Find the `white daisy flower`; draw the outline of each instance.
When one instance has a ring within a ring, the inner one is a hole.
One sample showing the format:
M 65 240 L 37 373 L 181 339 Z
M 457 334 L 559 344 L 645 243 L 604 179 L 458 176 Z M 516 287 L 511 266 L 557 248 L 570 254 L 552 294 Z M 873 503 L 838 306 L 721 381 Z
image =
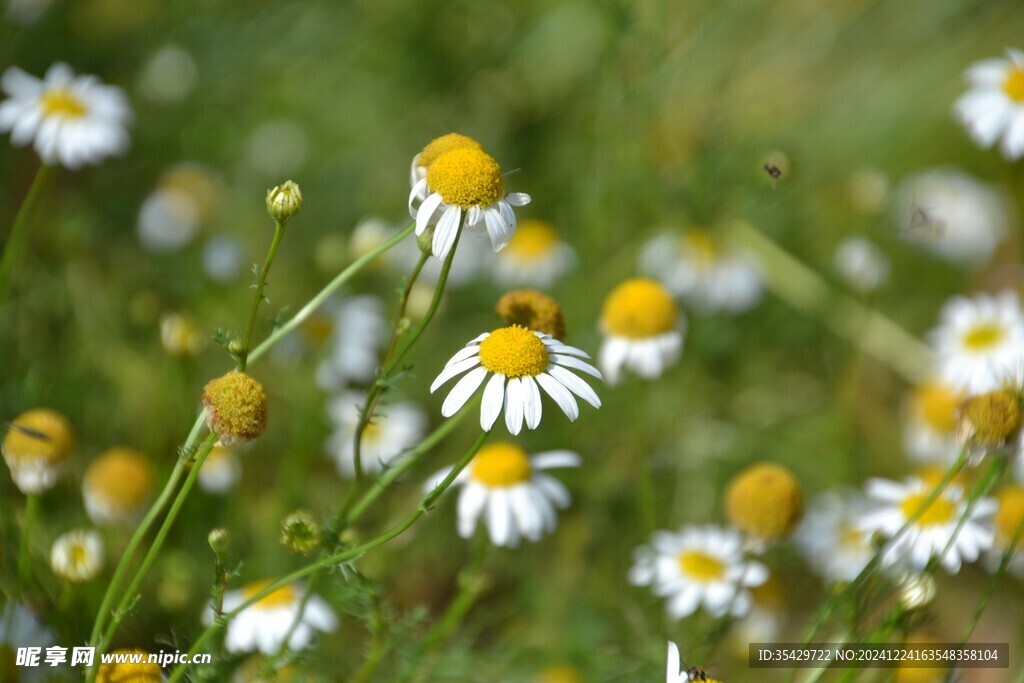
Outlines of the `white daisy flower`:
M 226 283 L 236 280 L 244 267 L 244 254 L 239 240 L 233 236 L 225 234 L 220 234 L 211 238 L 204 247 L 202 253 L 202 267 L 207 276 L 213 281 L 219 283 Z
M 905 561 L 913 571 L 919 571 L 925 567 L 931 558 L 941 554 L 954 536 L 959 521 L 966 511 L 967 503 L 959 484 L 950 484 L 904 533 L 897 538 L 892 538 L 912 517 L 920 511 L 934 489 L 933 485 L 917 477 L 909 477 L 902 483 L 877 478 L 868 480 L 866 487 L 867 495 L 882 507 L 862 514 L 857 524 L 858 528 L 868 534 L 879 533 L 889 539 L 881 558 L 883 566 L 891 566 Z M 968 518 L 941 563 L 950 574 L 958 573 L 963 561 L 972 562 L 994 545 L 995 533 L 991 518 L 997 508 L 996 502 L 988 497 L 975 502 Z
M 53 0 L 8 0 L 8 10 L 7 15 L 14 21 L 21 24 L 29 24 L 33 23 L 43 16 L 53 3 Z
M 457 476 L 453 484 L 462 486 L 458 500 L 458 534 L 465 539 L 472 536 L 481 517 L 485 517 L 490 539 L 497 546 L 516 547 L 521 537 L 535 543 L 546 533 L 554 532 L 557 521 L 557 509 L 567 508 L 571 501 L 570 493 L 558 480 L 543 471 L 548 469 L 580 466 L 580 455 L 566 450 L 549 451 L 529 456 L 523 449 L 508 443 L 495 443 L 483 446 L 474 457 L 470 465 Z M 452 467 L 447 467 L 435 474 L 424 487 L 427 492 L 432 491 L 450 474 Z
M 9 662 L 9 666 L 13 667 L 18 649 L 26 647 L 38 647 L 43 649 L 42 660 L 45 654 L 45 648 L 55 645 L 55 637 L 35 616 L 27 607 L 17 602 L 9 600 L 0 614 L 0 662 Z M 21 667 L 14 669 L 14 676 L 12 680 L 22 683 L 37 683 L 50 680 L 50 667 L 40 666 L 38 667 Z M 0 668 L 0 672 L 7 672 L 7 668 Z
M 8 68 L 0 79 L 0 88 L 9 97 L 0 104 L 0 132 L 10 132 L 13 145 L 20 146 L 32 143 L 45 164 L 60 164 L 73 170 L 87 164 L 96 164 L 107 156 L 123 154 L 130 145 L 126 127 L 133 115 L 123 91 L 117 87 L 104 85 L 94 76 L 76 76 L 67 64 L 57 63 L 48 69 L 44 79 L 40 80 L 15 67 Z
M 632 278 L 618 285 L 605 299 L 601 313 L 600 328 L 604 338 L 598 357 L 599 366 L 611 385 L 620 382 L 623 369 L 627 369 L 648 380 L 656 378 L 679 359 L 682 350 L 686 323 L 674 300 L 661 284 L 646 278 Z
M 194 91 L 198 77 L 198 67 L 192 56 L 179 45 L 167 44 L 157 49 L 141 66 L 137 79 L 138 92 L 146 99 L 161 104 L 172 104 L 182 101 Z M 288 174 L 283 168 L 282 175 Z
M 1024 362 L 1024 316 L 1015 293 L 1006 290 L 996 295 L 980 294 L 970 299 L 960 296 L 952 298 L 941 310 L 939 326 L 929 333 L 928 339 L 935 350 L 938 372 L 942 380 L 955 390 L 976 394 L 999 388 L 1011 380 Z
M 175 166 L 164 174 L 157 187 L 146 199 L 140 209 L 137 225 L 138 237 L 143 248 L 154 253 L 170 253 L 180 250 L 191 242 L 203 224 L 209 222 L 216 212 L 222 188 L 219 178 L 213 171 L 197 163 L 187 162 Z
M 862 293 L 870 293 L 882 286 L 889 278 L 890 264 L 887 255 L 874 243 L 862 237 L 851 237 L 842 241 L 836 250 L 834 260 L 836 271 L 841 279 L 851 288 Z
M 868 510 L 868 503 L 858 492 L 846 491 L 840 493 L 830 492 L 819 496 L 809 507 L 795 537 L 796 543 L 815 572 L 828 582 L 849 582 L 858 576 L 874 555 L 874 549 L 870 536 L 857 526 L 861 515 Z
M 471 341 L 451 358 L 430 387 L 431 393 L 459 374 L 466 373 L 454 386 L 442 405 L 442 416 L 449 417 L 457 413 L 490 375 L 483 392 L 480 416 L 481 429 L 489 432 L 504 408 L 507 429 L 514 435 L 520 432 L 524 421 L 529 429 L 536 429 L 540 423 L 542 414 L 541 388 L 555 401 L 570 420 L 574 422 L 580 413 L 574 394 L 599 409 L 602 403 L 592 388 L 566 368 L 571 368 L 601 379 L 601 373 L 583 359 L 590 359 L 585 352 L 565 344 L 549 335 L 514 325 L 482 334 Z
M 204 460 L 198 475 L 198 482 L 201 488 L 208 493 L 215 495 L 223 495 L 232 490 L 241 477 L 242 465 L 237 453 L 234 449 L 222 446 L 215 446 Z
M 1011 161 L 1024 157 L 1024 51 L 1009 48 L 1004 59 L 990 59 L 976 63 L 969 68 L 966 73 L 970 85 L 968 91 L 955 102 L 954 114 L 966 128 L 974 141 L 983 148 L 990 147 L 1001 138 L 1000 150 L 1005 158 Z
M 494 159 L 478 148 L 462 147 L 445 152 L 430 164 L 426 177 L 416 183 L 409 195 L 409 212 L 416 220 L 415 234 L 420 237 L 433 223 L 432 253 L 440 259 L 445 259 L 454 244 L 464 220 L 466 226 L 473 227 L 483 220 L 494 251 L 499 251 L 507 245 L 516 229 L 516 218 L 512 207 L 528 205 L 531 196 L 524 193 L 506 194 L 500 167 Z M 418 206 L 414 206 L 425 192 L 426 196 Z
M 363 433 L 361 448 L 361 465 L 364 473 L 381 473 L 406 451 L 416 445 L 424 437 L 428 424 L 424 412 L 415 404 L 403 402 L 379 407 L 371 422 L 367 425 Z M 327 443 L 327 452 L 336 461 L 339 473 L 346 478 L 354 477 L 354 439 L 360 416 L 360 411 L 365 402 L 365 395 L 357 392 L 347 392 L 329 401 L 328 410 L 329 416 L 335 428 Z
M 98 525 L 130 525 L 136 523 L 143 515 L 152 496 L 154 485 L 154 476 L 151 464 L 145 456 L 130 448 L 119 447 L 110 449 L 92 461 L 85 471 L 82 490 L 85 508 L 92 522 Z
M 162 315 L 159 322 L 161 342 L 166 352 L 173 356 L 185 356 L 197 354 L 205 348 L 207 340 L 207 333 L 199 327 L 193 319 L 186 315 L 174 312 L 169 312 Z
M 908 399 L 904 412 L 903 442 L 904 448 L 911 457 L 919 462 L 952 465 L 961 452 L 961 446 L 957 438 L 957 410 L 965 396 L 940 381 L 932 381 L 915 388 Z
M 288 642 L 288 648 L 293 651 L 299 651 L 310 646 L 318 630 L 327 633 L 334 632 L 339 624 L 335 613 L 323 599 L 316 595 L 310 597 L 300 615 L 304 590 L 301 581 L 278 589 L 244 610 L 228 623 L 225 646 L 229 652 L 251 652 L 257 650 L 268 656 L 273 655 L 279 650 L 293 623 L 300 618 Z M 225 613 L 233 611 L 245 601 L 269 586 L 270 581 L 261 581 L 248 584 L 242 589 L 228 592 L 224 595 L 223 608 Z M 212 609 L 205 614 L 206 624 L 212 623 Z
M 902 237 L 951 262 L 963 265 L 986 263 L 1009 232 L 1008 203 L 992 187 L 954 169 L 936 169 L 911 177 L 902 184 L 896 204 L 896 221 Z
M 493 272 L 495 280 L 500 284 L 510 286 L 529 285 L 533 287 L 549 287 L 575 264 L 575 253 L 569 245 L 561 241 L 553 226 L 544 221 L 528 220 L 519 224 L 506 249 L 500 252 L 496 257 Z
M 674 231 L 666 232 L 654 237 L 643 246 L 640 257 L 640 270 L 662 282 L 672 294 L 683 299 L 686 304 L 699 311 L 741 313 L 758 305 L 762 295 L 762 281 L 754 262 L 744 254 L 731 250 L 724 250 L 707 230 L 691 229 L 681 233 Z
M 51 566 L 55 574 L 66 581 L 77 583 L 88 581 L 98 575 L 104 566 L 103 543 L 99 533 L 93 530 L 78 529 L 66 533 L 57 538 L 51 549 Z
M 667 607 L 670 618 L 679 619 L 689 616 L 702 606 L 715 618 L 729 614 L 736 617 L 747 615 L 753 605 L 749 588 L 763 584 L 768 578 L 767 568 L 761 563 L 744 559 L 741 534 L 734 530 L 709 525 L 682 527 L 679 532 L 659 531 L 654 534 L 651 546 L 640 547 L 635 553 L 635 562 L 629 573 L 629 581 L 634 585 L 650 585 L 656 595 L 667 599 Z
M 470 137 L 455 133 L 450 133 L 434 139 L 429 143 L 417 154 L 413 158 L 410 169 L 410 189 L 416 189 L 419 184 L 420 192 L 417 199 L 422 202 L 428 195 L 425 184 L 420 186 L 420 181 L 425 180 L 429 167 L 440 155 L 451 150 L 465 148 L 482 149 L 480 144 Z
M 367 383 L 374 379 L 380 352 L 386 343 L 391 330 L 390 324 L 384 316 L 384 304 L 377 296 L 363 295 L 344 299 L 334 307 L 333 319 L 327 325 L 329 356 L 320 363 L 317 370 L 317 381 L 320 387 L 328 391 L 335 391 L 343 388 L 352 382 Z
M 72 434 L 70 422 L 61 414 L 46 408 L 37 408 L 21 413 L 7 428 L 0 449 L 17 488 L 25 494 L 39 494 L 52 488 L 66 470 L 72 447 Z

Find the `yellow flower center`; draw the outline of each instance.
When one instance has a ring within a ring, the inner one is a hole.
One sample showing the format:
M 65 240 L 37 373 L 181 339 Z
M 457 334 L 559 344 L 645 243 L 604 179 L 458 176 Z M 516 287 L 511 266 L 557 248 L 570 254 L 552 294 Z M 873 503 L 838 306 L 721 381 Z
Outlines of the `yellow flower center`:
M 525 259 L 531 259 L 549 254 L 558 243 L 558 234 L 549 223 L 537 220 L 529 220 L 519 223 L 516 231 L 510 241 L 507 248 L 509 254 Z
M 533 332 L 524 327 L 515 325 L 497 329 L 481 342 L 479 353 L 482 365 L 492 372 L 512 378 L 538 375 L 545 371 L 548 365 L 549 355 L 546 346 Z
M 417 162 L 419 166 L 429 169 L 433 162 L 444 153 L 458 149 L 467 148 L 481 149 L 480 144 L 475 140 L 467 136 L 455 133 L 450 133 L 434 139 L 424 147 L 418 156 Z
M 290 605 L 295 603 L 297 597 L 294 588 L 294 584 L 288 584 L 259 599 L 254 605 L 254 608 L 268 610 Z M 263 580 L 250 583 L 243 588 L 243 595 L 245 600 L 249 600 L 258 593 L 262 591 L 273 582 L 269 580 Z
M 89 557 L 85 547 L 81 544 L 75 544 L 69 549 L 68 560 L 70 565 L 77 571 L 88 568 L 89 564 Z
M 40 104 L 44 117 L 54 117 L 81 118 L 88 112 L 83 102 L 69 91 L 65 89 L 53 89 L 45 92 L 40 99 Z
M 622 283 L 609 294 L 604 303 L 601 316 L 602 326 L 608 334 L 634 339 L 641 339 L 655 336 L 675 330 L 678 322 L 679 312 L 675 303 L 664 287 L 652 280 L 644 278 L 634 278 Z
M 701 229 L 694 229 L 684 233 L 682 237 L 682 248 L 691 260 L 699 267 L 706 267 L 711 265 L 717 260 L 719 251 L 717 246 L 709 232 Z
M 494 159 L 480 149 L 469 147 L 464 147 L 449 151 L 439 156 L 428 168 L 427 183 L 431 190 L 440 194 L 445 204 L 465 208 L 474 206 L 487 207 L 492 205 L 504 196 L 504 187 L 500 167 Z
M 689 578 L 701 582 L 710 582 L 724 578 L 726 565 L 715 557 L 702 551 L 694 550 L 688 550 L 678 555 L 678 564 L 683 574 Z
M 112 448 L 91 463 L 86 472 L 84 480 L 85 488 L 91 493 L 102 496 L 112 503 L 127 511 L 132 511 L 140 507 L 149 497 L 153 483 L 153 473 L 148 461 L 141 453 L 127 448 Z
M 1003 82 L 1003 91 L 1009 98 L 1015 102 L 1024 104 L 1024 67 L 1015 66 L 1010 68 Z
M 364 442 L 376 443 L 382 435 L 382 428 L 379 422 L 381 418 L 377 416 L 376 421 L 369 422 L 365 427 L 363 433 L 363 438 Z
M 913 395 L 912 402 L 915 412 L 923 422 L 936 431 L 947 434 L 954 434 L 956 427 L 956 412 L 962 398 L 960 394 L 954 391 L 948 386 L 938 383 L 927 383 L 917 388 Z
M 915 523 L 919 527 L 926 527 L 946 524 L 955 520 L 958 506 L 947 499 L 941 496 L 921 512 L 922 508 L 931 494 L 928 492 L 911 494 L 903 500 L 900 507 L 902 513 L 907 520 L 919 514 Z
M 866 537 L 863 531 L 859 530 L 852 523 L 842 523 L 838 536 L 838 543 L 841 547 L 851 551 L 862 549 L 866 542 Z
M 530 480 L 532 473 L 531 465 L 525 451 L 518 447 L 507 443 L 496 443 L 482 447 L 474 458 L 471 468 L 471 475 L 474 480 L 490 488 L 500 488 L 513 486 Z
M 124 663 L 102 664 L 97 675 L 96 683 L 143 683 L 158 682 L 163 680 L 161 666 L 156 663 L 148 663 L 147 660 L 150 653 L 137 649 L 126 649 L 124 650 L 115 650 L 111 655 L 140 655 L 142 660 L 138 663 Z
M 983 323 L 972 328 L 965 333 L 962 339 L 962 343 L 968 350 L 976 352 L 984 352 L 999 344 L 1003 340 L 1006 335 L 1006 328 L 998 323 Z
M 1024 520 L 1024 487 L 1016 485 L 1010 485 L 997 496 L 999 507 L 994 517 L 994 522 L 1001 538 L 1004 542 L 1008 542 L 1015 537 Z

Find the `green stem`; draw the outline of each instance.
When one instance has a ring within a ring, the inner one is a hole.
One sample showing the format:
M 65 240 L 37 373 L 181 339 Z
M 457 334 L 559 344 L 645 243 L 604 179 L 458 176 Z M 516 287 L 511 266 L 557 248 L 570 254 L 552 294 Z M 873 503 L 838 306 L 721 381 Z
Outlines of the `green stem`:
M 23 588 L 28 584 L 30 565 L 30 539 L 32 535 L 32 531 L 39 509 L 39 494 L 28 493 L 26 499 L 18 564 L 18 583 Z
M 933 572 L 938 567 L 952 548 L 961 531 L 969 519 L 974 507 L 980 499 L 992 491 L 1003 475 L 1008 464 L 1008 459 L 1003 457 L 995 457 L 991 464 L 980 481 L 972 489 L 968 495 L 965 508 L 950 538 L 939 555 L 929 562 L 930 568 Z
M 368 683 L 379 666 L 388 650 L 385 635 L 387 631 L 387 624 L 382 617 L 379 597 L 375 595 L 373 601 L 374 614 L 372 626 L 373 631 L 369 651 L 363 663 L 352 679 L 352 683 Z
M 246 368 L 250 345 L 259 306 L 264 297 L 263 293 L 271 266 L 285 231 L 285 223 L 276 220 L 274 236 L 258 278 L 250 312 L 242 341 L 242 347 L 238 355 L 238 370 L 243 372 Z
M 129 584 L 112 616 L 111 621 L 98 647 L 99 652 L 105 652 L 117 630 L 136 598 L 139 587 L 155 560 L 189 493 L 197 478 L 204 461 L 216 442 L 216 435 L 210 433 L 204 440 L 197 454 L 191 469 L 176 497 L 153 542 L 145 555 L 141 565 Z
M 20 260 L 27 246 L 30 234 L 28 230 L 37 204 L 45 189 L 55 175 L 57 166 L 45 165 L 40 166 L 26 195 L 17 213 L 9 235 L 0 258 L 0 303 L 6 300 L 14 268 Z
M 999 566 L 991 578 L 970 622 L 965 630 L 960 642 L 962 645 L 968 641 L 987 607 L 1000 581 L 1008 570 L 1018 545 L 1024 536 L 1024 521 L 1023 519 L 1003 553 Z
M 293 572 L 271 583 L 245 600 L 236 608 L 219 619 L 215 620 L 198 637 L 189 651 L 189 661 L 216 634 L 241 612 L 275 591 L 328 567 L 335 566 L 355 559 L 369 551 L 387 543 L 401 535 L 420 519 L 451 485 L 457 477 L 471 461 L 488 437 L 489 432 L 482 432 L 474 444 L 447 476 L 430 492 L 423 497 L 416 509 L 408 515 L 398 524 L 379 536 L 358 547 L 332 554 Z M 180 664 L 174 669 L 168 683 L 174 683 L 181 680 L 188 668 L 187 664 Z

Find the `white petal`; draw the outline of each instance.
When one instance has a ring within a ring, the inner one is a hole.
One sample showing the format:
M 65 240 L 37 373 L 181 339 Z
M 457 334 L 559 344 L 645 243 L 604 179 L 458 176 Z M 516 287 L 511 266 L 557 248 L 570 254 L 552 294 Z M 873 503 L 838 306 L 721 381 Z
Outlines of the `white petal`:
M 531 199 L 530 195 L 522 192 L 508 193 L 505 198 L 505 201 L 514 206 L 524 206 L 530 203 Z
M 488 373 L 487 369 L 483 367 L 478 367 L 467 374 L 455 385 L 443 403 L 441 411 L 444 417 L 450 417 L 459 411 L 466 402 L 479 387 Z
M 540 391 L 533 377 L 526 376 L 520 379 L 524 397 L 524 414 L 527 426 L 531 430 L 536 429 L 540 423 L 542 415 L 542 405 Z
M 430 393 L 434 393 L 438 388 L 455 376 L 473 368 L 480 364 L 479 354 L 474 356 L 447 366 L 441 372 L 430 386 Z
M 577 467 L 581 465 L 582 460 L 579 454 L 568 450 L 553 450 L 536 454 L 531 459 L 531 466 L 537 469 L 547 469 L 571 467 Z
M 601 372 L 591 365 L 582 360 L 571 356 L 556 354 L 552 354 L 548 357 L 551 361 L 559 365 L 576 369 L 591 375 L 598 379 L 603 379 Z
M 521 431 L 524 414 L 524 391 L 519 378 L 510 378 L 505 393 L 505 413 L 506 427 L 511 434 L 516 435 Z
M 495 374 L 488 382 L 484 390 L 481 408 L 480 420 L 481 428 L 485 431 L 490 431 L 501 412 L 504 401 L 505 376 L 500 374 Z
M 556 365 L 549 365 L 547 372 L 555 379 L 560 382 L 568 389 L 578 396 L 586 401 L 596 408 L 601 408 L 601 402 L 594 390 L 581 379 L 567 370 Z
M 536 376 L 536 380 L 545 391 L 558 405 L 569 419 L 571 421 L 575 421 L 579 416 L 579 410 L 578 405 L 571 392 L 567 389 L 559 382 L 546 373 Z
M 512 545 L 514 530 L 512 516 L 506 492 L 502 489 L 494 489 L 488 497 L 487 516 L 488 529 L 493 543 L 498 546 Z
M 472 536 L 475 530 L 477 522 L 487 502 L 487 491 L 484 487 L 474 483 L 466 486 L 462 491 L 458 500 L 457 521 L 458 532 L 461 537 L 468 538 Z
M 458 207 L 447 207 L 435 227 L 432 243 L 433 255 L 440 259 L 446 259 L 454 244 L 460 229 L 462 210 Z

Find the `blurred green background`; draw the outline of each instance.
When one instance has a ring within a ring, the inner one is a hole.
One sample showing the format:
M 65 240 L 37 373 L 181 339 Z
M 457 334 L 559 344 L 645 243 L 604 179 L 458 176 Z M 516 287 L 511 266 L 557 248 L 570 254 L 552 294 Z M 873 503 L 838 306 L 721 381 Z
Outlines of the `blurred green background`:
M 264 189 L 292 177 L 307 199 L 276 260 L 256 334 L 262 338 L 283 306 L 294 312 L 350 260 L 348 238 L 356 223 L 372 214 L 405 226 L 409 160 L 429 139 L 454 130 L 475 137 L 512 175 L 507 185 L 534 198 L 519 216 L 549 220 L 576 250 L 580 265 L 550 290 L 566 309 L 570 343 L 595 353 L 603 294 L 634 273 L 641 242 L 664 226 L 717 226 L 739 217 L 757 227 L 831 280 L 834 247 L 848 234 L 862 233 L 882 245 L 892 262 L 891 281 L 868 302 L 917 335 L 930 328 L 943 301 L 955 292 L 1020 284 L 1018 229 L 991 267 L 966 272 L 906 245 L 890 207 L 859 211 L 849 189 L 855 172 L 872 168 L 895 186 L 907 175 L 934 166 L 957 166 L 1020 197 L 1020 176 L 993 151 L 977 150 L 950 115 L 968 64 L 1022 44 L 1024 17 L 1019 2 L 811 0 L 692 2 L 280 2 L 209 0 L 56 0 L 33 22 L 11 13 L 0 24 L 0 66 L 16 65 L 39 76 L 56 60 L 126 89 L 135 112 L 130 153 L 93 169 L 60 173 L 17 275 L 12 302 L 0 309 L 0 416 L 4 421 L 37 404 L 63 411 L 77 430 L 73 474 L 44 499 L 44 539 L 86 522 L 78 488 L 87 462 L 111 445 L 128 444 L 150 455 L 164 481 L 197 410 L 200 387 L 230 366 L 230 358 L 212 342 L 196 355 L 173 356 L 160 344 L 160 317 L 185 312 L 203 333 L 243 327 L 250 297 L 248 263 L 262 260 L 273 230 L 263 208 Z M 571 424 L 550 408 L 541 428 L 519 440 L 530 451 L 569 447 L 583 454 L 585 466 L 562 475 L 575 496 L 555 535 L 513 551 L 496 550 L 487 567 L 493 583 L 438 668 L 436 680 L 529 680 L 547 664 L 571 663 L 590 681 L 659 680 L 666 637 L 712 658 L 723 679 L 749 677 L 730 649 L 700 642 L 700 621 L 667 622 L 660 602 L 625 582 L 632 551 L 656 529 L 721 519 L 723 485 L 743 464 L 768 458 L 790 466 L 810 493 L 877 475 L 897 477 L 912 469 L 899 450 L 900 403 L 906 384 L 892 370 L 770 295 L 756 310 L 741 316 L 691 316 L 684 357 L 661 381 L 601 388 L 604 407 Z M 278 545 L 278 521 L 296 506 L 331 511 L 347 486 L 324 453 L 327 396 L 314 382 L 318 349 L 302 344 L 252 368 L 271 396 L 270 430 L 243 455 L 244 479 L 226 502 L 196 491 L 146 587 L 147 602 L 121 629 L 117 644 L 156 649 L 172 634 L 186 645 L 196 636 L 213 569 L 205 534 L 217 524 L 230 528 L 245 580 L 280 574 L 303 563 Z M 359 565 L 399 613 L 443 607 L 472 548 L 455 535 L 452 496 L 428 520 Z M 190 244 L 169 254 L 143 250 L 136 231 L 140 208 L 169 167 L 197 161 L 219 178 L 213 208 Z M 400 384 L 404 397 L 423 403 L 436 426 L 443 397 L 427 394 L 429 381 L 462 343 L 498 323 L 491 309 L 502 290 L 485 277 L 449 292 L 444 308 L 411 357 L 414 373 Z M 359 666 L 366 646 L 365 597 L 335 575 L 321 590 L 345 614 L 340 632 L 322 639 L 307 667 L 329 680 Z M 462 454 L 476 427 L 465 428 L 403 481 L 359 530 L 368 538 L 414 507 L 423 477 Z M 797 635 L 824 591 L 788 545 L 770 552 L 767 561 L 783 582 L 787 621 Z M 35 153 L 0 144 L 0 229 L 6 230 L 39 164 Z M 936 631 L 954 627 L 984 586 L 985 574 L 973 569 L 942 579 Z M 62 644 L 85 640 L 110 568 L 62 614 L 41 605 Z M 201 269 L 203 247 L 217 234 L 238 239 L 246 266 L 229 284 L 211 281 Z M 982 627 L 992 640 L 1021 642 L 1021 590 L 1008 581 Z M 0 481 L 4 560 L 13 547 L 22 498 L 6 475 Z M 379 292 L 392 307 L 401 273 L 381 267 L 359 277 L 348 293 Z M 773 184 L 761 165 L 780 154 L 790 162 L 783 179 Z M 653 510 L 638 506 L 647 466 L 654 474 Z M 108 564 L 114 564 L 126 538 L 108 536 Z M 417 642 L 408 634 L 398 640 L 396 661 Z

